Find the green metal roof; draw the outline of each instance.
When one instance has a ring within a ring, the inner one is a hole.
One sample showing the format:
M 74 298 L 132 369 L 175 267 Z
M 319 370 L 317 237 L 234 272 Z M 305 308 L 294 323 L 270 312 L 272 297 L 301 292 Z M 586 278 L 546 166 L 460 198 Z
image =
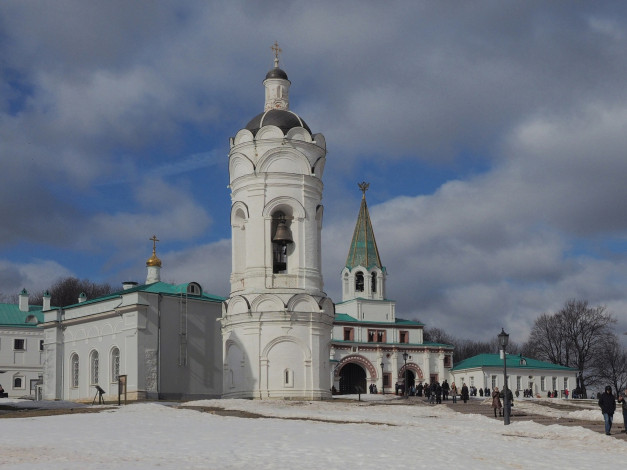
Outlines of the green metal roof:
M 122 290 L 106 295 L 75 304 L 70 305 L 64 308 L 70 308 L 82 306 L 115 298 L 125 294 L 136 292 L 145 292 L 165 295 L 176 296 L 187 293 L 187 287 L 189 283 L 185 283 L 177 285 L 170 284 L 162 282 L 156 282 L 154 283 L 135 286 L 131 288 Z M 189 298 L 195 298 L 201 300 L 213 302 L 222 302 L 227 298 L 205 293 L 204 290 L 201 295 L 195 295 L 189 294 Z
M 37 327 L 37 323 L 38 323 L 42 323 L 44 319 L 43 317 L 42 306 L 29 306 L 29 310 L 27 312 L 19 310 L 19 305 L 14 304 L 0 303 L 0 326 L 23 327 L 31 327 L 29 328 Z M 27 318 L 32 315 L 37 319 L 37 322 L 27 322 Z
M 358 345 L 367 345 L 371 346 L 376 345 L 386 346 L 407 347 L 418 347 L 422 346 L 433 347 L 443 347 L 453 349 L 454 347 L 453 345 L 442 343 L 429 342 L 417 343 L 380 342 L 367 342 L 351 341 L 333 338 L 332 341 L 334 343 L 340 343 Z
M 507 367 L 513 369 L 548 369 L 570 371 L 576 371 L 577 369 L 542 361 L 519 355 L 511 355 L 507 354 Z M 475 368 L 488 367 L 503 367 L 503 361 L 499 354 L 486 354 L 477 355 L 462 361 L 451 369 L 453 371 Z
M 336 313 L 335 316 L 334 321 L 339 322 L 343 322 L 365 324 L 372 324 L 396 326 L 424 326 L 422 322 L 408 320 L 397 318 L 394 322 L 372 321 L 365 321 L 359 320 L 347 314 L 341 313 Z
M 360 266 L 370 269 L 375 266 L 383 270 L 385 269 L 382 265 L 379 255 L 370 218 L 365 196 L 365 189 L 361 186 L 363 193 L 360 209 L 352 240 L 346 262 L 346 267 L 350 269 Z

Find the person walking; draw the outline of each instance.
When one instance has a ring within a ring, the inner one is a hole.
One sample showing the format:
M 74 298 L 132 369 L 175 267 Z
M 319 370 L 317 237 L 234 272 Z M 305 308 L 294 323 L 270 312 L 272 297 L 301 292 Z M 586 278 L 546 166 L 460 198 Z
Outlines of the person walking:
M 451 385 L 450 393 L 452 397 L 452 403 L 455 404 L 457 403 L 457 395 L 458 393 L 457 388 L 455 383 L 453 382 Z
M 464 403 L 468 403 L 467 402 L 469 398 L 469 391 L 467 386 L 464 382 L 461 389 L 461 397 Z
M 622 404 L 622 410 L 624 425 L 624 433 L 627 433 L 627 388 L 622 395 L 620 395 L 617 401 Z
M 613 395 L 611 386 L 605 386 L 605 392 L 601 394 L 598 401 L 598 405 L 600 406 L 605 422 L 605 434 L 610 435 L 612 426 L 613 416 L 616 407 L 616 403 Z
M 498 417 L 502 416 L 502 405 L 500 397 L 500 395 L 498 387 L 495 387 L 492 393 L 492 405 L 494 412 L 494 416 L 496 419 L 497 415 L 497 408 L 498 410 Z

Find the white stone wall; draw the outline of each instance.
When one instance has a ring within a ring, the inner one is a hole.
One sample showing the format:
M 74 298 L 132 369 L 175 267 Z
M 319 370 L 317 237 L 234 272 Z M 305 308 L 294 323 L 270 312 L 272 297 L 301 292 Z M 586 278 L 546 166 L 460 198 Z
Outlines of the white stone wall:
M 0 369 L 4 373 L 0 373 L 0 383 L 9 397 L 20 397 L 30 394 L 31 382 L 39 379 L 43 374 L 43 365 L 44 353 L 40 349 L 40 341 L 44 338 L 43 331 L 37 328 L 0 327 Z M 14 339 L 22 339 L 25 343 L 25 350 L 14 350 Z M 21 387 L 15 387 L 15 378 L 21 383 Z

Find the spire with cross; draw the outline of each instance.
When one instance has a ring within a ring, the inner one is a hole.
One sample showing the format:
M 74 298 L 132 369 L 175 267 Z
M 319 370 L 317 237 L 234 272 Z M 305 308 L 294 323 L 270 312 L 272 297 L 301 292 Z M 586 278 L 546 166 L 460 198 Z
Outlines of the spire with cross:
M 277 41 L 276 40 L 274 44 L 271 48 L 275 55 L 274 63 L 274 67 L 278 68 L 279 62 L 279 55 L 282 51 L 282 50 L 279 46 Z

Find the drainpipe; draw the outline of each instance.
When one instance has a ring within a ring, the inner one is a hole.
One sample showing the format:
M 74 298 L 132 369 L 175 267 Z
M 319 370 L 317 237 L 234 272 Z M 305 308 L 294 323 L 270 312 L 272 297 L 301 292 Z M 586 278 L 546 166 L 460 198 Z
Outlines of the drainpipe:
M 158 399 L 161 399 L 161 346 L 161 305 L 162 295 L 160 292 L 158 295 L 158 306 L 157 310 L 158 318 L 157 328 L 158 326 L 157 345 L 157 370 L 158 368 L 157 389 Z

